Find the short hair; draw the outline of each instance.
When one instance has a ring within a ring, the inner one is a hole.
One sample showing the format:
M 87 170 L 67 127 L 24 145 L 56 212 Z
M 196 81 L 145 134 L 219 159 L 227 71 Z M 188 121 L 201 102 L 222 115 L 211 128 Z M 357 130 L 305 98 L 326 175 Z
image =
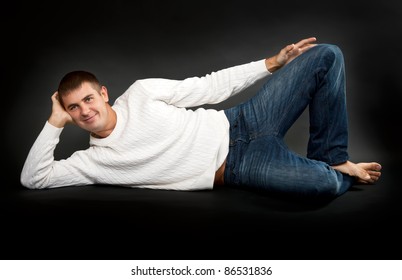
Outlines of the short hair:
M 64 108 L 63 99 L 62 97 L 66 96 L 74 90 L 80 88 L 83 83 L 86 82 L 90 83 L 93 88 L 99 92 L 100 92 L 101 88 L 101 84 L 97 78 L 93 73 L 86 71 L 80 70 L 76 70 L 78 71 L 73 71 L 66 74 L 61 80 L 58 87 L 58 91 L 59 101 Z

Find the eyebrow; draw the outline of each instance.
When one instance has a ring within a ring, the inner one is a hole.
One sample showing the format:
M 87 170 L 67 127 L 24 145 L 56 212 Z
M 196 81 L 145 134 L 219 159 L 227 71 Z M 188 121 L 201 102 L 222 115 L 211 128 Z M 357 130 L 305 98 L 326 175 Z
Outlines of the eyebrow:
M 89 97 L 91 97 L 95 94 L 92 93 L 90 94 L 89 94 L 82 98 L 81 101 L 83 101 Z M 74 106 L 78 105 L 78 103 L 74 103 L 70 104 L 66 107 L 70 109 L 73 105 Z

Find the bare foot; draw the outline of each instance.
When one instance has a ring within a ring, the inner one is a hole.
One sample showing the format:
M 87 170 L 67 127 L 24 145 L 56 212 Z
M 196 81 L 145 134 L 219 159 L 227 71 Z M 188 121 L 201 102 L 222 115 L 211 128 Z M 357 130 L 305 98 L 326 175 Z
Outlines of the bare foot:
M 381 168 L 382 168 L 380 164 L 375 162 L 369 162 L 355 163 L 348 161 L 339 165 L 331 166 L 336 170 L 349 175 L 357 178 L 357 183 L 364 184 L 373 184 L 380 178 L 381 174 Z

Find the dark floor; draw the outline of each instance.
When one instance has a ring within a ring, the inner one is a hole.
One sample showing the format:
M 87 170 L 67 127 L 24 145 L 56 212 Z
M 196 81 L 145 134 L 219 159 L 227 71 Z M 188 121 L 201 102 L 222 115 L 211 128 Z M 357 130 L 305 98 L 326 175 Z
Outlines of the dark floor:
M 25 189 L 20 186 L 2 196 L 5 200 L 1 204 L 3 216 L 1 221 L 2 241 L 1 259 L 401 259 L 402 238 L 400 224 L 402 216 L 401 189 L 394 177 L 396 166 L 385 166 L 382 180 L 374 186 L 359 186 L 330 202 L 310 201 L 271 196 L 221 187 L 211 191 L 189 192 L 131 189 L 108 186 L 73 187 L 39 191 Z

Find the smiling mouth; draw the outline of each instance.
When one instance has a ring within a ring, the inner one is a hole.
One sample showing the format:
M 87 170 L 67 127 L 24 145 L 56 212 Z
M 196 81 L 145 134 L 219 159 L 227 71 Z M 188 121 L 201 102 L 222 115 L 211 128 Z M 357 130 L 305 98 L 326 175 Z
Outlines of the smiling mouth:
M 85 122 L 91 122 L 94 118 L 96 115 L 96 114 L 92 116 L 82 120 Z

